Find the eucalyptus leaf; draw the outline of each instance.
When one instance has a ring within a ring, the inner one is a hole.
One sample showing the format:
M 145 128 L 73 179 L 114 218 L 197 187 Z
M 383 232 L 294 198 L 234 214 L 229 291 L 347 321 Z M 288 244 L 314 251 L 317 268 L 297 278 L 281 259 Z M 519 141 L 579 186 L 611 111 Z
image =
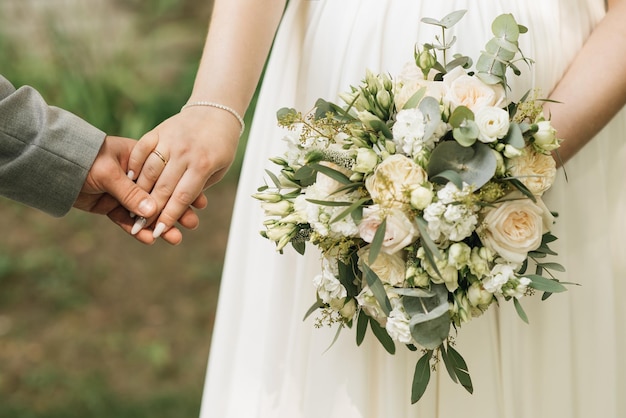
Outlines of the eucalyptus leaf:
M 370 200 L 369 198 L 362 198 L 357 201 L 353 202 L 349 207 L 335 216 L 330 222 L 332 223 L 342 219 L 350 214 L 352 214 L 360 209 L 362 205 L 366 202 Z
M 309 166 L 315 170 L 333 179 L 342 184 L 347 185 L 352 184 L 352 181 L 344 174 L 332 168 L 325 165 L 319 164 L 313 164 Z
M 425 95 L 426 91 L 426 87 L 422 87 L 407 100 L 403 107 L 403 109 L 409 109 L 416 108 L 422 99 Z
M 324 303 L 318 298 L 314 304 L 308 309 L 304 316 L 303 321 L 307 319 L 310 315 L 318 309 L 319 309 L 324 307 Z
M 276 187 L 277 188 L 281 188 L 281 183 L 277 176 L 272 172 L 271 171 L 266 169 L 265 171 L 266 173 L 270 178 Z
M 338 327 L 333 339 L 328 347 L 324 351 L 324 353 L 328 351 L 335 343 L 337 341 L 341 331 L 343 328 L 343 326 L 338 326 Z
M 382 247 L 384 241 L 386 230 L 386 219 L 384 219 L 379 225 L 376 231 L 374 236 L 370 247 L 368 261 L 368 262 L 373 265 Z
M 421 19 L 421 22 L 428 24 L 434 25 L 438 26 L 443 27 L 443 24 L 438 20 L 433 18 L 425 17 Z
M 426 123 L 423 136 L 425 138 L 430 138 L 435 132 L 441 124 L 441 112 L 439 102 L 435 98 L 428 96 L 423 98 L 418 107 L 424 116 Z
M 452 362 L 449 358 L 447 351 L 444 344 L 443 344 L 439 347 L 439 351 L 441 355 L 442 359 L 450 377 L 453 381 L 454 383 L 458 383 L 458 378 L 457 380 L 456 372 L 454 368 L 454 364 Z
M 414 404 L 419 401 L 425 392 L 430 380 L 430 360 L 432 356 L 432 351 L 428 350 L 418 361 L 415 368 L 412 385 L 411 398 L 411 403 Z
M 516 123 L 510 123 L 509 128 L 504 140 L 508 144 L 509 144 L 518 149 L 522 149 L 525 147 L 525 143 L 520 125 Z
M 404 296 L 417 297 L 425 297 L 427 298 L 435 296 L 435 294 L 433 291 L 421 288 L 393 288 L 389 291 L 396 294 Z
M 441 345 L 448 335 L 450 326 L 450 319 L 447 287 L 442 284 L 432 285 L 433 296 L 419 297 L 403 296 L 402 302 L 406 312 L 410 319 L 409 325 L 413 339 L 420 345 L 428 349 L 434 349 Z
M 358 315 L 356 331 L 356 342 L 357 346 L 361 345 L 364 339 L 367 328 L 368 323 L 370 319 L 368 315 L 361 310 Z
M 469 147 L 475 144 L 478 138 L 480 131 L 476 123 L 471 120 L 467 120 L 462 126 L 453 129 L 453 136 L 457 143 L 465 147 Z
M 387 332 L 377 321 L 372 319 L 369 322 L 373 333 L 385 349 L 387 351 L 391 354 L 395 354 L 395 344 L 392 339 Z
M 512 14 L 508 13 L 506 14 L 502 14 L 496 17 L 493 22 L 491 28 L 494 35 L 499 38 L 503 38 L 511 42 L 517 42 L 520 33 L 520 29 Z
M 518 299 L 514 297 L 513 300 L 516 311 L 518 315 L 524 322 L 528 324 L 529 323 L 528 318 L 521 304 Z
M 455 141 L 445 141 L 438 144 L 433 151 L 427 167 L 427 171 L 429 178 L 436 177 L 439 173 L 449 170 L 455 171 L 461 178 L 466 183 L 478 189 L 491 180 L 495 173 L 497 165 L 497 161 L 495 156 L 489 146 L 481 143 L 477 143 L 470 147 L 464 147 Z
M 471 379 L 469 374 L 469 370 L 465 361 L 458 351 L 454 349 L 451 345 L 448 345 L 448 355 L 454 366 L 455 371 L 460 383 L 469 393 L 473 393 L 473 387 Z
M 461 10 L 453 11 L 441 19 L 440 23 L 444 28 L 449 29 L 452 27 L 461 20 L 468 10 Z
M 558 263 L 552 262 L 549 262 L 545 263 L 540 263 L 537 265 L 545 269 L 557 271 L 562 272 L 566 272 L 565 267 Z
M 376 131 L 381 133 L 385 136 L 384 137 L 388 139 L 392 139 L 393 135 L 391 131 L 384 121 L 381 120 L 377 118 L 369 121 L 368 122 L 369 126 Z
M 438 259 L 442 259 L 443 257 L 438 247 L 430 237 L 428 231 L 428 224 L 426 220 L 422 217 L 417 217 L 416 222 L 420 235 L 423 244 L 424 250 L 434 258 Z M 435 269 L 437 268 L 433 259 L 433 265 Z
M 383 285 L 379 277 L 371 270 L 367 264 L 363 263 L 362 266 L 366 282 L 384 313 L 388 316 L 391 311 L 391 304 L 388 298 Z
M 304 165 L 297 170 L 294 174 L 294 180 L 299 181 L 300 185 L 304 187 L 309 186 L 315 183 L 316 179 L 316 171 L 309 166 L 308 165 Z
M 304 241 L 299 241 L 301 240 L 296 241 L 292 240 L 291 243 L 291 244 L 295 251 L 301 255 L 303 255 L 305 254 L 306 246 L 306 242 Z
M 330 201 L 314 199 L 305 199 L 309 202 L 318 205 L 322 206 L 337 207 L 350 206 L 354 203 L 353 202 L 345 201 Z
M 562 284 L 555 280 L 546 278 L 542 276 L 536 275 L 526 275 L 525 277 L 530 278 L 531 282 L 529 286 L 537 290 L 552 293 L 556 293 L 563 292 L 567 290 Z
M 338 119 L 344 121 L 353 121 L 357 119 L 341 107 L 331 102 L 329 102 L 323 99 L 319 98 L 315 104 L 315 119 L 321 119 L 326 117 L 328 113 L 332 114 Z
M 463 123 L 467 120 L 474 120 L 475 116 L 473 112 L 467 107 L 462 105 L 456 107 L 450 116 L 448 123 L 454 128 L 461 127 Z
M 429 179 L 435 183 L 444 184 L 450 182 L 454 184 L 459 190 L 463 188 L 463 181 L 460 175 L 456 172 L 452 170 L 446 170 Z

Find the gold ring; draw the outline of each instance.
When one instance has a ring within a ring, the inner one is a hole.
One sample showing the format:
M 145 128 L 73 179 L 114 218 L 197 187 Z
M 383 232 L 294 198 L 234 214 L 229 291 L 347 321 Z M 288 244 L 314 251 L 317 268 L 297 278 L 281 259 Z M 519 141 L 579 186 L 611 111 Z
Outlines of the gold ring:
M 159 158 L 160 158 L 164 165 L 167 165 L 168 161 L 160 152 L 155 149 L 151 152 L 153 153 Z

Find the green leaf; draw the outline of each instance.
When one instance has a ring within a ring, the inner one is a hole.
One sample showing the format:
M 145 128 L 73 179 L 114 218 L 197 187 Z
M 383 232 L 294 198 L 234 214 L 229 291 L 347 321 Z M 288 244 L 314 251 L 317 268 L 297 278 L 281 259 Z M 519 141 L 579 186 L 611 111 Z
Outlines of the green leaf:
M 522 149 L 525 147 L 525 143 L 520 126 L 516 123 L 510 123 L 508 131 L 504 139 L 507 144 L 509 144 L 518 149 Z
M 441 121 L 441 114 L 440 105 L 438 101 L 432 97 L 428 96 L 423 98 L 418 107 L 424 116 L 426 123 L 423 136 L 425 138 L 430 138 L 435 132 L 440 125 Z
M 354 253 L 354 257 L 349 260 L 351 261 L 347 264 L 340 260 L 337 262 L 338 268 L 338 278 L 341 284 L 345 287 L 347 291 L 348 297 L 355 297 L 358 293 L 358 289 L 355 283 L 356 275 L 355 268 L 356 260 L 357 256 Z
M 452 27 L 461 20 L 467 11 L 468 10 L 458 10 L 450 13 L 441 19 L 440 23 L 444 28 L 449 29 Z
M 391 311 L 391 304 L 385 291 L 384 286 L 381 281 L 379 277 L 371 270 L 367 264 L 363 263 L 362 267 L 364 271 L 366 282 L 380 306 L 384 313 L 388 316 Z
M 414 404 L 419 401 L 425 392 L 428 386 L 430 378 L 430 360 L 432 356 L 432 351 L 428 350 L 418 361 L 416 364 L 412 385 L 411 399 L 411 403 Z
M 534 202 L 536 202 L 536 198 L 533 193 L 529 190 L 525 184 L 521 182 L 518 178 L 514 177 L 508 177 L 503 179 L 509 182 L 523 194 L 528 198 Z
M 344 121 L 353 121 L 357 119 L 341 107 L 331 102 L 329 102 L 323 99 L 319 98 L 315 104 L 316 111 L 315 112 L 315 119 L 321 119 L 326 117 L 328 113 L 332 114 L 338 119 Z
M 345 201 L 329 201 L 314 199 L 306 199 L 306 201 L 307 201 L 314 204 L 322 206 L 337 207 L 349 206 L 353 204 L 353 202 Z
M 558 263 L 552 262 L 547 262 L 545 263 L 538 263 L 537 265 L 545 269 L 557 271 L 561 272 L 565 272 L 566 271 L 565 267 Z
M 460 127 L 453 129 L 453 136 L 457 143 L 458 143 L 464 147 L 470 147 L 475 144 L 480 132 L 478 126 L 473 120 L 468 120 Z
M 519 27 L 512 14 L 508 13 L 506 14 L 502 14 L 495 18 L 492 24 L 491 28 L 493 33 L 496 37 L 505 39 L 511 42 L 517 42 L 519 35 L 520 31 Z
M 430 286 L 433 292 L 432 296 L 426 297 L 417 297 L 403 296 L 402 301 L 403 305 L 407 314 L 410 318 L 409 325 L 412 337 L 421 346 L 428 349 L 434 349 L 440 346 L 448 336 L 450 327 L 450 319 L 447 287 L 442 284 Z
M 457 128 L 461 127 L 463 123 L 467 120 L 474 120 L 474 113 L 470 109 L 465 106 L 457 106 L 450 116 L 448 122 L 453 128 Z
M 308 165 L 304 165 L 297 170 L 294 174 L 293 178 L 299 182 L 303 187 L 309 186 L 315 183 L 316 179 L 316 171 Z
M 386 123 L 379 119 L 375 119 L 368 122 L 372 129 L 383 134 L 387 139 L 393 139 L 393 135 Z
M 443 344 L 439 347 L 442 359 L 450 377 L 452 379 L 454 383 L 458 383 L 458 381 L 454 367 L 454 366 L 452 362 L 449 358 L 444 344 Z
M 463 181 L 459 174 L 452 170 L 446 170 L 429 179 L 433 182 L 440 184 L 445 184 L 448 182 L 452 182 L 460 191 L 464 185 L 462 183 Z
M 422 87 L 414 94 L 409 98 L 405 104 L 404 103 L 403 109 L 411 109 L 417 107 L 424 96 L 426 92 L 426 87 Z
M 292 240 L 291 242 L 292 246 L 296 252 L 300 254 L 300 255 L 304 255 L 305 254 L 306 246 L 306 242 L 304 241 L 299 241 L 301 240 L 296 241 Z
M 338 327 L 333 339 L 328 347 L 324 351 L 324 353 L 328 351 L 335 343 L 338 339 L 340 333 L 343 328 L 343 326 L 338 326 Z
M 528 318 L 521 304 L 518 299 L 514 297 L 513 300 L 516 311 L 518 315 L 524 322 L 528 324 L 529 323 Z
M 433 151 L 427 167 L 427 171 L 429 178 L 434 177 L 440 173 L 449 170 L 457 172 L 464 182 L 478 189 L 491 180 L 495 173 L 497 165 L 497 161 L 495 156 L 489 146 L 481 143 L 477 143 L 470 147 L 464 147 L 455 141 L 445 141 L 438 144 Z
M 469 374 L 469 370 L 465 361 L 458 351 L 457 351 L 450 345 L 448 345 L 448 355 L 453 365 L 453 367 L 461 385 L 465 387 L 465 388 L 469 393 L 473 393 L 473 387 L 471 379 Z
M 426 220 L 422 217 L 417 217 L 416 222 L 420 235 L 423 245 L 425 251 L 435 258 L 440 259 L 443 257 L 438 247 L 430 237 L 428 231 L 428 224 Z M 433 266 L 436 270 L 437 267 L 433 260 Z
M 531 281 L 529 286 L 537 290 L 552 293 L 556 293 L 563 292 L 567 290 L 565 286 L 557 281 L 552 279 L 546 278 L 542 276 L 536 275 L 527 275 L 523 277 L 528 277 Z
M 356 342 L 357 346 L 361 345 L 364 339 L 367 328 L 368 323 L 370 319 L 368 315 L 361 310 L 358 315 L 356 331 Z
M 433 18 L 425 17 L 421 19 L 421 22 L 428 24 L 434 25 L 442 27 L 443 25 L 440 21 Z
M 322 308 L 324 307 L 324 303 L 318 298 L 314 304 L 308 309 L 304 316 L 303 321 L 307 319 L 313 312 L 320 308 Z
M 380 224 L 377 229 L 373 239 L 370 247 L 368 260 L 369 264 L 374 264 L 375 261 L 382 247 L 386 231 L 386 218 Z
M 349 207 L 335 216 L 330 222 L 332 223 L 342 219 L 348 215 L 353 213 L 359 209 L 364 203 L 370 200 L 370 198 L 362 198 L 357 201 L 353 202 Z
M 385 349 L 387 351 L 391 354 L 395 354 L 395 344 L 392 339 L 387 332 L 376 320 L 373 319 L 369 321 L 373 333 Z
M 265 171 L 266 173 L 270 178 L 276 187 L 280 189 L 281 187 L 281 183 L 277 176 L 272 172 L 271 171 L 266 169 Z
M 344 174 L 330 167 L 320 164 L 313 164 L 309 167 L 333 179 L 342 184 L 347 185 L 352 184 L 352 181 Z

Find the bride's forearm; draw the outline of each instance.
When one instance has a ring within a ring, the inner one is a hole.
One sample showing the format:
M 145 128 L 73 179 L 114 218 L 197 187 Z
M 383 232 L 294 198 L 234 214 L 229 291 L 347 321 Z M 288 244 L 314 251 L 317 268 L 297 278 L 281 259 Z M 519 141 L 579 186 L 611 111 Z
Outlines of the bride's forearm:
M 626 63 L 626 0 L 616 1 L 595 29 L 578 54 L 562 79 L 551 94 L 549 98 L 560 103 L 547 103 L 544 110 L 551 115 L 552 123 L 563 141 L 559 153 L 564 162 L 574 155 L 601 130 L 626 103 L 626 78 L 624 74 Z
M 208 34 L 191 96 L 189 101 L 215 101 L 231 107 L 243 114 L 248 106 L 258 82 L 278 25 L 285 7 L 286 0 L 216 0 L 214 6 Z

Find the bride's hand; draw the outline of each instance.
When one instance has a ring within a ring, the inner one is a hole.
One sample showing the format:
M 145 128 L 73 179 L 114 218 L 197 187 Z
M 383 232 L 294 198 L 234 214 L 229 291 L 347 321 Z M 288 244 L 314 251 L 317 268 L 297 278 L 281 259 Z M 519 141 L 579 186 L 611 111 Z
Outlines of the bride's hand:
M 235 117 L 225 110 L 207 106 L 192 106 L 184 109 L 178 114 L 171 117 L 143 136 L 132 151 L 129 161 L 129 170 L 139 186 L 149 191 L 157 203 L 159 218 L 146 220 L 145 225 L 154 225 L 154 238 L 171 228 L 191 206 L 202 208 L 206 206 L 206 199 L 202 193 L 204 189 L 221 180 L 234 160 L 240 133 L 241 126 Z M 139 228 L 141 221 L 138 221 L 135 231 Z

